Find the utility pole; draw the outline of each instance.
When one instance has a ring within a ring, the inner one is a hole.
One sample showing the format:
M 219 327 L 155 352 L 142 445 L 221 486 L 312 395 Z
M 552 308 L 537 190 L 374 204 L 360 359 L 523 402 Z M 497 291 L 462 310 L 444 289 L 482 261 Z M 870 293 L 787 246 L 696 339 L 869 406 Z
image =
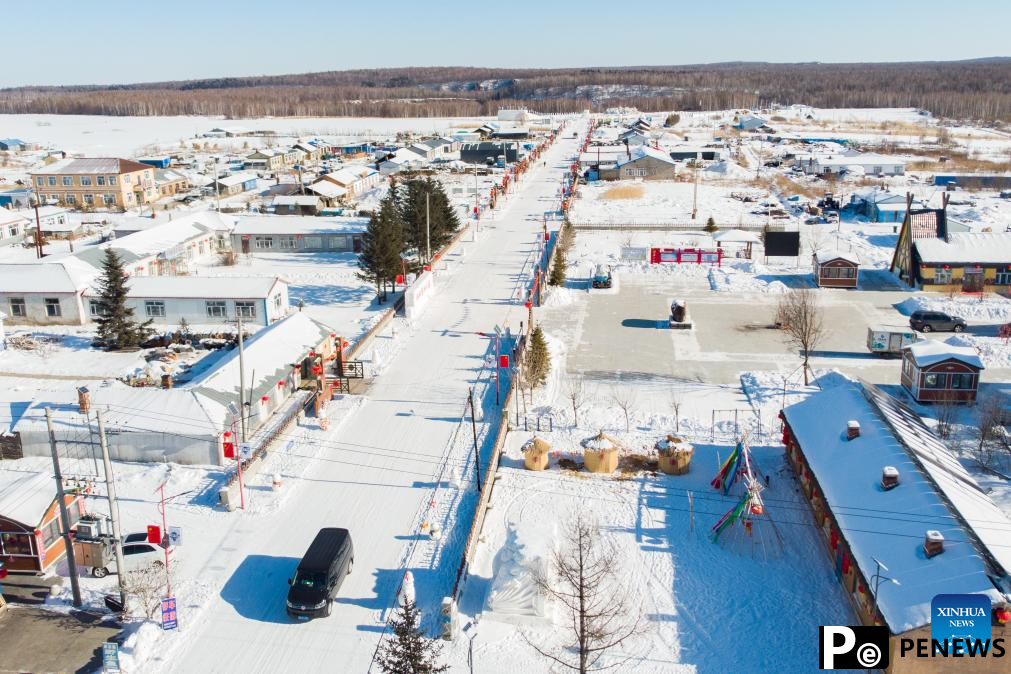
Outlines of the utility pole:
M 480 458 L 477 441 L 476 414 L 474 400 L 474 391 L 472 386 L 469 392 L 469 402 L 471 410 L 474 452 L 475 456 L 475 467 L 477 483 L 477 488 L 480 493 L 481 489 Z
M 220 214 L 220 196 L 219 169 L 218 163 L 219 159 L 215 156 L 214 163 L 215 182 L 216 204 L 216 211 Z
M 36 228 L 34 238 L 36 250 L 37 258 L 41 259 L 43 255 L 42 235 L 40 222 L 39 207 L 39 198 L 37 192 L 31 202 L 34 208 L 36 220 Z
M 45 411 L 50 446 L 54 470 L 54 477 L 56 481 L 57 495 L 63 532 L 63 536 L 69 569 L 74 606 L 80 608 L 82 604 L 75 553 L 71 536 L 69 515 L 65 501 L 65 495 L 56 443 L 55 434 L 53 429 L 51 408 L 47 407 Z
M 693 197 L 692 220 L 694 221 L 697 217 L 697 202 L 699 182 L 699 166 L 701 153 L 696 153 L 696 160 L 694 168 L 694 182 Z
M 431 264 L 430 232 L 430 193 L 426 191 L 426 260 Z
M 109 451 L 101 411 L 97 409 L 97 421 L 100 447 L 102 452 L 107 492 L 114 539 L 114 547 L 121 604 L 125 606 L 126 602 L 126 594 L 122 537 L 119 519 L 119 511 Z
M 238 339 L 239 361 L 239 400 L 241 441 L 245 443 L 247 439 L 246 408 L 245 394 L 244 359 L 244 350 L 243 327 L 241 315 L 237 312 L 236 317 Z

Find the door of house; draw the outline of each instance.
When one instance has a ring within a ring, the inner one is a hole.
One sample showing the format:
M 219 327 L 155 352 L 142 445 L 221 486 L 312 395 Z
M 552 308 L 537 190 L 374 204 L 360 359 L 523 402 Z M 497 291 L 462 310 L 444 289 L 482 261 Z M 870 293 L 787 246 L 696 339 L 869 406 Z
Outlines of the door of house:
M 983 288 L 983 270 L 975 268 L 967 268 L 964 270 L 963 281 L 963 291 L 968 292 L 980 292 Z
M 356 236 L 357 237 L 353 237 L 352 244 L 353 242 L 353 253 L 361 253 L 362 249 L 362 243 L 361 238 Z
M 250 241 L 248 237 L 243 237 L 241 243 L 241 249 L 243 254 L 250 254 Z

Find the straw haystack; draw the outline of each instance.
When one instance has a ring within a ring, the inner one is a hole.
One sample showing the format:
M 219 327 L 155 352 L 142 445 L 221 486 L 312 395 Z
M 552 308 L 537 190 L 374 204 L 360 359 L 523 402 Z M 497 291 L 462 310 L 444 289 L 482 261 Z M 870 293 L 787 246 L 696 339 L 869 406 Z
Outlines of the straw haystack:
M 663 439 L 659 440 L 655 445 L 658 455 L 658 461 L 659 469 L 666 474 L 681 475 L 688 473 L 694 450 L 692 445 L 683 439 L 673 435 L 668 435 Z
M 584 449 L 584 465 L 590 472 L 599 473 L 611 473 L 617 470 L 619 449 L 621 448 L 621 443 L 601 430 L 597 435 L 582 442 Z
M 551 448 L 551 445 L 546 441 L 537 437 L 533 437 L 524 444 L 522 448 L 525 469 L 533 471 L 541 471 L 548 468 Z

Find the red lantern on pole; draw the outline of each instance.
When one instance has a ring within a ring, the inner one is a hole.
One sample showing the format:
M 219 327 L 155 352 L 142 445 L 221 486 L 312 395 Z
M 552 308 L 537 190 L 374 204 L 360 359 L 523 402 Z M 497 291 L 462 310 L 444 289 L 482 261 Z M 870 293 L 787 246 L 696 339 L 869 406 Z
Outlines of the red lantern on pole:
M 235 458 L 235 444 L 232 438 L 232 433 L 227 431 L 223 435 L 223 453 L 224 457 L 230 459 Z
M 499 358 L 499 367 L 505 369 L 509 368 L 509 355 L 505 354 L 501 354 Z

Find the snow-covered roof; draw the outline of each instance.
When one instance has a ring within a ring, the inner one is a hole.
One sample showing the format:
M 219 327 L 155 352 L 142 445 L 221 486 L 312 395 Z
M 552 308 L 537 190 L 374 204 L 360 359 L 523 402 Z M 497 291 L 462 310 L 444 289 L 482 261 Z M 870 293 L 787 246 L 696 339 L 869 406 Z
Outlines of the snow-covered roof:
M 178 245 L 212 231 L 212 229 L 205 221 L 211 219 L 211 213 L 198 213 L 170 220 L 153 221 L 149 227 L 115 239 L 106 246 L 128 251 L 139 257 L 144 257 L 164 252 Z
M 359 233 L 364 231 L 368 224 L 368 218 L 342 217 L 326 217 L 287 215 L 240 215 L 233 233 L 241 235 L 262 235 Z
M 0 292 L 9 293 L 76 293 L 82 291 L 89 286 L 98 273 L 97 269 L 73 257 L 69 257 L 58 260 L 28 263 L 8 263 L 0 264 Z
M 921 261 L 925 263 L 988 264 L 1011 264 L 1011 233 L 981 232 L 949 233 L 949 241 L 932 237 L 913 240 L 913 243 Z
M 319 180 L 306 188 L 325 198 L 337 198 L 347 194 L 347 189 L 325 180 Z
M 11 210 L 4 208 L 0 208 L 0 225 L 5 225 L 13 223 L 30 223 L 34 221 L 29 219 L 26 212 L 20 212 Z
M 131 299 L 168 298 L 227 299 L 263 299 L 268 297 L 276 284 L 284 282 L 278 277 L 212 277 L 190 276 L 135 276 L 128 280 L 128 294 Z M 98 297 L 99 291 L 93 287 L 84 292 L 86 297 Z
M 272 201 L 272 205 L 279 206 L 292 205 L 317 207 L 321 204 L 319 196 L 303 195 L 283 195 L 275 197 Z
M 869 581 L 876 572 L 875 558 L 883 562 L 900 585 L 882 582 L 876 602 L 893 634 L 899 634 L 930 623 L 932 598 L 941 593 L 986 594 L 993 602 L 1003 599 L 989 576 L 990 570 L 975 541 L 981 540 L 987 550 L 1006 570 L 1011 562 L 1011 548 L 1004 547 L 1011 536 L 1011 521 L 995 506 L 952 455 L 910 410 L 871 386 L 847 382 L 822 391 L 784 409 L 784 415 L 864 578 Z M 941 531 L 945 539 L 945 552 L 928 560 L 922 551 L 927 530 Z M 885 465 L 899 469 L 900 485 L 886 492 L 878 483 Z M 860 426 L 860 436 L 847 441 L 846 424 L 856 420 Z
M 299 361 L 310 351 L 318 347 L 322 341 L 329 338 L 330 329 L 315 321 L 303 313 L 298 312 L 259 331 L 244 344 L 244 367 L 247 377 L 257 377 L 251 381 L 247 380 L 246 385 L 252 387 L 254 400 L 276 381 L 294 368 L 293 364 Z M 178 390 L 189 389 L 225 405 L 238 399 L 239 373 L 239 358 L 238 349 L 233 349 L 213 368 Z
M 70 158 L 57 161 L 33 171 L 33 175 L 50 175 L 55 174 L 64 175 L 121 174 L 153 169 L 151 166 L 127 159 L 115 158 Z
M 837 259 L 842 259 L 856 265 L 860 265 L 860 258 L 856 253 L 852 252 L 842 251 L 834 249 L 820 249 L 814 253 L 815 260 L 821 264 Z
M 254 173 L 246 172 L 240 172 L 218 178 L 218 183 L 223 186 L 228 187 L 242 184 L 248 181 L 257 179 L 257 177 Z
M 978 354 L 974 348 L 967 346 L 961 346 L 933 340 L 922 340 L 905 347 L 909 352 L 917 367 L 926 367 L 950 359 L 955 359 L 982 370 L 984 366 Z
M 347 166 L 335 171 L 327 174 L 323 177 L 344 186 L 351 185 L 358 181 L 376 172 L 369 167 L 359 166 Z M 415 160 L 419 158 L 418 153 L 410 152 L 409 155 Z M 398 152 L 398 154 L 405 149 L 401 148 Z
M 852 154 L 838 154 L 816 157 L 816 161 L 822 166 L 842 167 L 849 166 L 905 166 L 905 161 L 901 159 L 873 153 L 859 154 L 861 153 L 854 153 Z
M 669 153 L 654 147 L 645 145 L 639 146 L 633 149 L 631 158 L 620 159 L 617 163 L 617 166 L 620 167 L 628 163 L 633 162 L 648 157 L 673 165 L 677 165 Z
M 0 515 L 32 528 L 40 524 L 43 517 L 56 498 L 56 485 L 51 474 L 43 473 L 8 471 L 0 471 L 5 474 L 0 480 Z

